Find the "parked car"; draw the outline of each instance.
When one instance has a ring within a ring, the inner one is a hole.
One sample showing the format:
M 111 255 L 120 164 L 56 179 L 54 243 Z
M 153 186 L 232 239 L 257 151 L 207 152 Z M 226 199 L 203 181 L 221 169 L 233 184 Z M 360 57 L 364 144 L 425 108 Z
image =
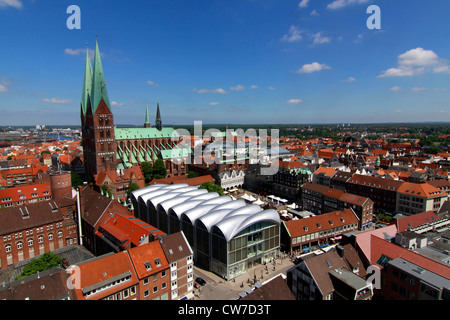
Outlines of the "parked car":
M 202 286 L 204 286 L 206 283 L 207 282 L 203 279 L 199 277 L 197 277 L 195 281 L 196 283 Z

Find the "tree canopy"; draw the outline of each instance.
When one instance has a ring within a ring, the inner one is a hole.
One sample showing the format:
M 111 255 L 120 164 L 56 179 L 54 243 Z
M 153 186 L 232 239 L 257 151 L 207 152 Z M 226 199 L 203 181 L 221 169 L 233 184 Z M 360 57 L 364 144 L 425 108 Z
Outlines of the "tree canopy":
M 24 266 L 23 270 L 21 275 L 15 279 L 20 279 L 36 273 L 44 271 L 61 265 L 61 257 L 51 252 L 48 252 L 43 254 L 40 258 L 33 259 L 28 265 Z
M 217 192 L 219 195 L 224 196 L 224 192 L 223 188 L 219 186 L 212 182 L 209 181 L 204 183 L 199 186 L 199 189 L 205 189 L 209 192 Z
M 141 167 L 145 180 L 146 183 L 149 183 L 151 180 L 156 179 L 162 179 L 166 177 L 167 173 L 167 169 L 165 167 L 164 162 L 162 159 L 158 159 L 152 164 L 148 162 L 143 162 L 141 163 Z

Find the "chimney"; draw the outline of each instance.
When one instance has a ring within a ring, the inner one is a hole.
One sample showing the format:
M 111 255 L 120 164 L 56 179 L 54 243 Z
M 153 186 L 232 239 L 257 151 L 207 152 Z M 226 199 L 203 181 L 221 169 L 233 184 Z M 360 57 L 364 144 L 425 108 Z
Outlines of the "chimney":
M 338 245 L 337 247 L 336 245 L 336 250 L 339 256 L 342 258 L 344 257 L 345 251 L 344 247 L 340 245 Z

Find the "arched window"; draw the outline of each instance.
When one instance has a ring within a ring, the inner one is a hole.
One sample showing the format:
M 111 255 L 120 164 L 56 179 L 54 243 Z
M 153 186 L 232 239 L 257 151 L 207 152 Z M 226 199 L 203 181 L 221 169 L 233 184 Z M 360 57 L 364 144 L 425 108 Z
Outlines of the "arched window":
M 33 239 L 28 239 L 27 242 L 28 242 L 28 246 L 33 246 Z
M 6 246 L 5 244 L 5 249 L 6 253 L 10 253 L 11 251 L 11 245 L 7 244 Z
M 20 250 L 23 248 L 23 244 L 20 240 L 18 243 L 17 241 L 17 249 Z
M 43 243 L 44 241 L 44 237 L 43 236 L 39 236 L 38 239 L 38 243 Z
M 59 232 L 58 230 L 58 238 L 62 238 L 63 234 L 64 233 L 60 230 Z
M 53 233 L 49 233 L 48 236 L 49 240 L 52 241 L 53 239 Z

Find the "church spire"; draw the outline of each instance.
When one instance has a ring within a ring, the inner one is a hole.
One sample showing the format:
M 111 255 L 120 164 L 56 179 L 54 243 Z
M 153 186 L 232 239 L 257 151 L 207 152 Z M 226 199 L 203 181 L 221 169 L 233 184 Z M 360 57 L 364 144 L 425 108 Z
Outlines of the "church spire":
M 84 79 L 82 92 L 81 103 L 82 113 L 85 115 L 89 107 L 89 102 L 91 97 L 92 77 L 92 68 L 90 59 L 89 55 L 89 51 L 86 47 L 86 55 L 85 66 Z
M 97 39 L 96 42 L 96 46 L 95 51 L 93 73 L 92 82 L 91 97 L 91 101 L 92 113 L 95 113 L 102 99 L 106 103 L 107 107 L 111 110 L 111 108 L 106 86 L 100 54 Z
M 144 125 L 145 128 L 151 128 L 151 124 L 149 118 L 148 104 L 147 103 L 146 112 L 146 113 Z
M 161 131 L 162 129 L 162 122 L 160 113 L 159 104 L 159 100 L 157 103 L 157 109 L 155 125 L 158 130 Z

